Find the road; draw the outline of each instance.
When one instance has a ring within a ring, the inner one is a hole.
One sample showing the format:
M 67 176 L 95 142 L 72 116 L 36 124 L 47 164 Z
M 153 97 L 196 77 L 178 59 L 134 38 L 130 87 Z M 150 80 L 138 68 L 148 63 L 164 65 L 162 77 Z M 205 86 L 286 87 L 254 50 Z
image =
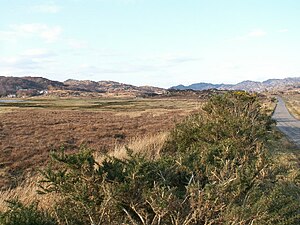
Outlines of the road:
M 291 115 L 287 109 L 283 100 L 281 97 L 277 97 L 278 101 L 273 117 L 277 122 L 277 126 L 279 130 L 289 137 L 289 139 L 293 141 L 299 148 L 300 146 L 300 121 Z

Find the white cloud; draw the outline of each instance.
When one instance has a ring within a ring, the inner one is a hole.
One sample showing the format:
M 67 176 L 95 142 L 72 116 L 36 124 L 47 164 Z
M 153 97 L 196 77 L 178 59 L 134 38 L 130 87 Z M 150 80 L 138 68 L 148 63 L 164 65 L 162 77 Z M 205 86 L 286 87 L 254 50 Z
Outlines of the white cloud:
M 82 49 L 87 47 L 87 42 L 79 40 L 74 39 L 71 39 L 67 40 L 68 45 L 72 48 L 75 49 Z
M 56 27 L 44 29 L 41 33 L 40 36 L 42 38 L 47 42 L 54 42 L 59 39 L 59 37 L 62 32 L 62 31 L 61 27 L 57 26 L 54 26 Z
M 48 58 L 55 56 L 56 54 L 46 49 L 29 49 L 27 50 L 21 54 L 20 55 L 20 56 L 25 57 L 30 57 L 35 59 Z
M 13 25 L 11 26 L 13 29 L 14 30 L 21 33 L 34 33 L 47 28 L 47 25 L 41 24 L 23 24 L 19 25 Z
M 290 31 L 287 29 L 281 29 L 277 31 L 280 33 L 284 33 Z
M 31 11 L 41 13 L 49 13 L 53 14 L 58 13 L 61 9 L 61 7 L 52 2 L 47 4 L 36 5 L 31 8 Z
M 199 58 L 191 56 L 191 55 L 183 53 L 170 53 L 155 57 L 166 64 L 173 65 L 177 65 L 182 63 L 193 62 L 191 61 L 196 61 L 200 60 Z
M 90 63 L 83 63 L 77 66 L 79 73 L 84 74 L 104 74 L 108 75 L 110 74 L 114 75 L 129 74 L 141 74 L 155 72 L 160 72 L 172 69 L 173 68 L 177 68 L 186 63 L 202 60 L 198 58 L 188 54 L 180 53 L 168 53 L 164 54 L 153 55 L 144 57 L 137 57 L 123 56 L 124 60 L 116 62 L 117 61 L 103 61 L 103 58 L 97 62 Z M 106 56 L 105 59 L 106 59 L 110 56 Z
M 59 39 L 62 32 L 62 28 L 59 26 L 49 26 L 45 24 L 36 23 L 32 23 L 30 24 L 26 24 L 12 25 L 10 26 L 10 30 L 6 31 L 0 31 L 0 36 L 1 34 L 4 36 L 0 38 L 3 40 L 17 39 L 22 38 L 39 37 L 46 42 L 51 43 L 56 41 Z
M 0 40 L 3 41 L 15 41 L 17 37 L 16 36 L 15 32 L 11 31 L 0 31 Z
M 254 30 L 253 30 L 246 34 L 241 36 L 238 36 L 232 39 L 234 41 L 248 40 L 251 39 L 255 38 L 259 38 L 263 37 L 267 35 L 267 32 L 261 29 L 256 29 Z
M 257 29 L 259 30 L 254 30 L 247 34 L 249 35 L 246 36 L 250 37 L 254 37 L 254 38 L 258 37 L 262 37 L 268 35 L 266 34 L 268 33 L 263 30 Z
M 221 70 L 227 69 L 225 70 L 232 70 L 230 71 L 240 69 L 241 67 L 238 63 L 234 62 L 223 62 L 218 66 L 222 69 Z
M 24 74 L 35 71 L 41 68 L 43 68 L 49 63 L 53 62 L 53 58 L 57 55 L 56 54 L 46 49 L 29 49 L 24 52 L 15 56 L 11 57 L 8 56 L 0 58 L 0 62 L 1 72 L 3 73 L 8 71 L 11 73 L 18 73 L 20 72 Z

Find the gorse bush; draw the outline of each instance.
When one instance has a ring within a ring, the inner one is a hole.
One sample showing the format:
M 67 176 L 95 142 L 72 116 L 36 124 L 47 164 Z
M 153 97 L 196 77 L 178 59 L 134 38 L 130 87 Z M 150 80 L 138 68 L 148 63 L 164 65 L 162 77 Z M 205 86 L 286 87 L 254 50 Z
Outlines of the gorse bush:
M 57 201 L 54 207 L 57 223 L 64 224 L 172 224 L 180 225 L 205 224 L 300 224 L 300 209 L 299 200 L 300 192 L 299 183 L 289 180 L 279 179 L 281 170 L 276 168 L 271 159 L 269 148 L 269 143 L 274 137 L 271 118 L 263 113 L 255 95 L 251 95 L 244 92 L 236 92 L 212 97 L 200 113 L 190 116 L 171 131 L 168 139 L 163 147 L 160 157 L 150 158 L 145 154 L 134 154 L 132 150 L 128 149 L 128 156 L 125 160 L 107 156 L 103 162 L 96 162 L 90 149 L 83 149 L 75 154 L 65 154 L 64 150 L 52 154 L 53 163 L 46 169 L 42 171 L 44 179 L 40 181 L 40 194 L 57 193 Z
M 38 204 L 37 203 L 33 203 L 27 206 L 23 205 L 18 199 L 14 199 L 7 202 L 8 204 L 8 209 L 5 213 L 0 213 L 0 224 L 3 225 L 56 225 L 58 224 L 56 220 L 52 217 L 48 213 L 38 209 Z
M 167 157 L 157 160 L 151 161 L 140 155 L 132 155 L 129 150 L 129 159 L 122 160 L 114 158 L 107 158 L 100 166 L 95 162 L 90 150 L 86 149 L 77 154 L 71 155 L 65 155 L 64 152 L 53 154 L 53 158 L 62 164 L 62 169 L 54 171 L 50 168 L 42 172 L 45 179 L 41 181 L 41 193 L 56 192 L 60 194 L 61 202 L 56 206 L 57 214 L 62 220 L 65 219 L 71 224 L 120 224 L 120 221 L 129 223 L 156 224 L 156 221 L 161 220 L 161 215 L 155 212 L 160 213 L 158 209 L 165 210 L 169 210 L 167 206 L 175 210 L 178 205 L 176 202 L 184 197 L 189 180 L 193 176 L 173 159 Z M 169 200 L 164 198 L 164 193 L 169 194 Z M 161 195 L 161 201 L 157 202 L 159 195 Z
M 264 175 L 268 174 L 268 152 L 266 147 L 267 141 L 271 135 L 271 125 L 273 122 L 269 116 L 262 114 L 260 107 L 256 96 L 250 95 L 244 92 L 240 92 L 233 94 L 219 95 L 212 98 L 203 108 L 203 112 L 189 117 L 183 123 L 179 124 L 171 133 L 169 141 L 167 142 L 164 150 L 165 154 L 170 154 L 182 159 L 182 163 L 192 171 L 196 176 L 205 177 L 207 189 L 209 187 L 217 191 L 223 201 L 227 198 L 230 203 L 241 201 L 256 183 L 262 180 Z
M 291 184 L 285 184 L 276 180 L 276 174 L 272 173 L 272 162 L 269 157 L 268 142 L 272 137 L 271 126 L 273 122 L 269 116 L 263 114 L 256 96 L 241 92 L 215 96 L 204 106 L 202 112 L 191 116 L 175 127 L 164 147 L 160 158 L 151 161 L 142 155 L 137 155 L 128 150 L 129 157 L 123 160 L 111 157 L 107 157 L 100 165 L 95 161 L 90 150 L 85 149 L 77 154 L 67 155 L 64 152 L 53 154 L 53 159 L 60 164 L 60 169 L 54 170 L 50 168 L 43 171 L 44 179 L 41 188 L 44 193 L 56 191 L 62 199 L 56 206 L 56 211 L 61 223 L 76 224 L 135 224 L 228 224 L 236 223 L 243 224 L 255 223 L 260 224 L 298 224 L 300 207 L 295 203 L 299 198 L 299 186 L 293 185 L 292 191 L 286 192 L 287 187 L 291 188 Z
M 273 122 L 269 116 L 262 114 L 260 106 L 255 95 L 250 95 L 243 92 L 238 92 L 235 94 L 231 94 L 219 95 L 212 97 L 208 103 L 203 108 L 202 112 L 189 117 L 182 123 L 178 124 L 174 131 L 171 134 L 171 138 L 166 149 L 172 152 L 190 152 L 196 146 L 218 146 L 230 146 L 236 148 L 248 146 L 254 146 L 267 140 L 269 131 Z M 232 148 L 231 147 L 230 151 L 237 150 Z M 232 157 L 236 157 L 234 153 Z

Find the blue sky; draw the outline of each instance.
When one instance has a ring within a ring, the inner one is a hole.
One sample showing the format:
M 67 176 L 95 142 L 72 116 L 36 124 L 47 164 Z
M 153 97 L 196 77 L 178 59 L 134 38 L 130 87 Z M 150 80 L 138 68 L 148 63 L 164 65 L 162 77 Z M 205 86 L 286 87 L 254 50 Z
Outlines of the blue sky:
M 300 1 L 294 0 L 158 0 L 25 0 L 0 0 L 0 75 L 9 76 L 40 76 L 62 81 L 70 78 L 94 80 L 111 80 L 138 85 L 152 85 L 162 87 L 168 87 L 179 84 L 189 84 L 199 82 L 234 83 L 246 80 L 255 80 L 260 81 L 271 78 L 300 77 Z

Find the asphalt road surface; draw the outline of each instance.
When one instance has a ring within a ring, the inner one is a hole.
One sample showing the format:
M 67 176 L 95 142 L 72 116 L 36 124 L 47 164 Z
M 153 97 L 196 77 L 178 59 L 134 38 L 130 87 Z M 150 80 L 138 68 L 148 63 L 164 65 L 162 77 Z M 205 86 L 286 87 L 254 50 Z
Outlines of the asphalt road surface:
M 289 113 L 282 98 L 278 97 L 277 96 L 278 102 L 275 111 L 273 115 L 273 119 L 277 120 L 277 125 L 278 129 L 288 136 L 288 138 L 294 142 L 299 148 L 300 146 L 300 121 L 298 120 Z

